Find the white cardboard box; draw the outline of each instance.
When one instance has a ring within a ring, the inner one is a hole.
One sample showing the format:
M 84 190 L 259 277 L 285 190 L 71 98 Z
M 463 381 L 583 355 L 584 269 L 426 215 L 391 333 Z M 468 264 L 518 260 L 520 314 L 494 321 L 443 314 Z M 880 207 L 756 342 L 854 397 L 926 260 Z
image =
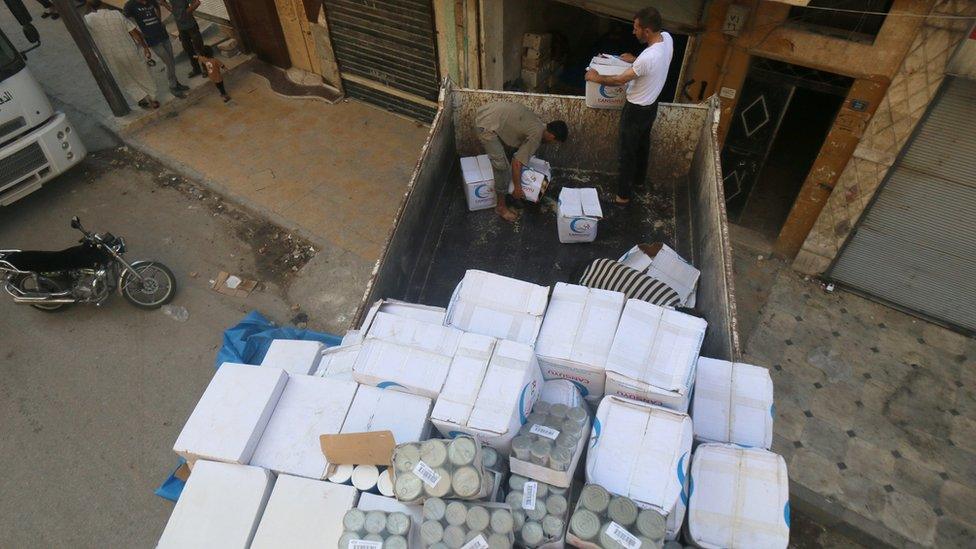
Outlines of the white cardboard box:
M 767 369 L 759 366 L 700 357 L 698 362 L 692 412 L 696 440 L 707 442 L 732 443 L 744 446 L 769 449 L 772 443 L 774 411 L 773 383 Z
M 292 549 L 336 548 L 343 531 L 342 520 L 345 512 L 356 505 L 359 493 L 354 487 L 287 475 L 279 475 L 270 496 L 250 549 L 275 549 L 283 546 Z
M 434 324 L 384 312 L 378 310 L 373 319 L 353 369 L 353 377 L 357 382 L 382 388 L 390 388 L 435 399 L 440 392 L 449 371 L 451 362 L 463 332 L 453 327 Z
M 318 367 L 322 352 L 325 347 L 321 342 L 304 340 L 274 339 L 260 365 L 283 369 L 290 374 L 307 375 L 313 373 Z
M 653 258 L 649 256 L 637 245 L 632 248 L 619 259 L 620 262 L 640 272 L 645 273 L 665 283 L 675 291 L 681 300 L 682 305 L 689 307 L 695 307 L 697 282 L 700 277 L 700 271 L 690 264 L 669 246 L 662 244 L 660 249 Z
M 327 476 L 329 465 L 320 449 L 319 435 L 339 433 L 357 390 L 357 385 L 353 382 L 302 375 L 292 375 L 288 382 L 250 462 L 276 472 L 321 480 Z
M 683 514 L 680 497 L 687 478 L 693 434 L 692 422 L 688 415 L 661 407 L 615 396 L 607 396 L 601 402 L 594 420 L 586 463 L 586 481 L 601 485 L 614 494 L 625 495 L 646 508 L 652 508 L 669 517 L 674 513 L 668 529 L 669 538 L 677 535 Z
M 360 383 L 386 389 L 392 389 L 436 399 L 440 392 L 450 370 L 452 356 L 433 352 L 376 338 L 368 338 L 363 344 L 353 369 L 353 378 Z
M 418 304 L 392 299 L 380 299 L 373 304 L 365 316 L 361 328 L 361 332 L 367 332 L 371 326 L 377 313 L 382 312 L 390 315 L 407 318 L 436 325 L 443 325 L 447 309 L 441 307 Z
M 274 484 L 274 476 L 271 472 L 258 467 L 198 460 L 171 514 L 157 545 L 160 549 L 214 548 L 245 549 L 250 545 Z M 246 366 L 255 369 L 261 369 L 254 366 Z
M 397 444 L 425 440 L 430 432 L 429 418 L 432 402 L 429 398 L 407 393 L 382 389 L 361 384 L 354 398 L 342 426 L 341 433 L 358 433 L 387 430 L 391 431 Z
M 401 512 L 411 516 L 411 528 L 408 540 L 411 548 L 418 547 L 422 547 L 420 536 L 420 526 L 423 521 L 423 505 L 410 505 L 402 503 L 391 497 L 386 497 L 364 492 L 361 495 L 357 508 L 364 511 L 370 511 L 374 510 L 388 512 L 386 513 Z M 322 548 L 327 548 L 323 544 Z
M 374 338 L 392 342 L 447 356 L 453 356 L 462 333 L 460 330 L 438 323 L 437 324 L 381 311 L 378 311 L 373 318 L 366 335 L 366 340 Z
M 468 270 L 454 291 L 447 311 L 446 324 L 462 330 L 531 345 L 535 344 L 548 302 L 548 287 L 478 270 Z
M 353 367 L 361 349 L 361 344 L 343 344 L 343 345 L 326 349 L 322 353 L 321 359 L 318 368 L 314 374 L 316 376 L 326 378 L 353 381 L 352 372 Z
M 539 202 L 540 198 L 545 192 L 552 177 L 550 164 L 546 161 L 534 156 L 530 157 L 529 164 L 522 166 L 521 181 L 522 189 L 525 195 L 526 200 L 533 202 Z M 510 183 L 508 191 L 511 194 L 514 190 L 514 186 Z
M 560 243 L 581 243 L 592 242 L 597 238 L 598 224 L 603 217 L 598 195 L 595 188 L 564 188 L 560 192 L 557 211 L 557 232 Z
M 494 188 L 494 178 L 492 166 L 487 155 L 460 158 L 465 194 L 469 211 L 473 211 L 491 208 L 496 205 L 496 194 Z
M 626 101 L 626 95 L 627 85 L 619 86 L 608 86 L 587 81 L 585 92 L 585 103 L 587 107 L 605 109 L 622 109 Z M 614 56 L 601 54 L 593 58 L 589 67 L 594 69 L 601 75 L 617 75 L 626 71 L 631 65 Z
M 695 451 L 691 472 L 694 488 L 691 494 L 688 515 L 688 535 L 695 544 L 704 548 L 787 548 L 789 541 L 789 484 L 786 464 L 782 457 L 766 450 L 755 448 L 749 449 L 723 444 L 702 444 Z
M 174 451 L 191 464 L 199 458 L 215 461 L 244 464 L 249 463 L 288 379 L 288 375 L 282 369 L 224 362 L 218 369 L 185 424 L 174 445 Z
M 497 341 L 486 368 L 482 369 L 484 354 L 492 349 L 486 342 L 491 338 L 483 338 L 483 341 L 472 340 L 466 355 L 459 354 L 456 364 L 451 370 L 450 379 L 444 387 L 450 387 L 450 394 L 438 399 L 431 417 L 432 422 L 443 435 L 452 438 L 459 434 L 468 434 L 487 444 L 506 456 L 510 453 L 511 440 L 525 421 L 540 392 L 542 377 L 533 349 L 527 345 L 505 340 Z
M 567 379 L 575 384 L 584 397 L 603 397 L 606 377 L 605 368 L 626 298 L 623 293 L 561 283 L 554 286 L 536 345 L 536 353 L 545 379 Z
M 695 369 L 707 325 L 704 319 L 699 318 L 638 300 L 630 299 L 625 305 L 606 365 L 607 377 L 606 394 L 614 394 L 661 405 L 683 412 L 687 411 L 694 381 Z

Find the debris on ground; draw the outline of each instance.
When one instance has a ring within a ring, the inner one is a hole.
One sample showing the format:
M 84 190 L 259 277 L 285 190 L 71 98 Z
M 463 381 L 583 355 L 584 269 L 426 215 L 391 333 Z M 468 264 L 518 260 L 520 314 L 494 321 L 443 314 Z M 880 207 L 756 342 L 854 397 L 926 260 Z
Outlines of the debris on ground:
M 188 320 L 189 316 L 188 310 L 184 306 L 163 305 L 160 309 L 164 314 L 177 321 L 184 322 Z
M 221 271 L 214 280 L 212 287 L 213 290 L 219 293 L 236 297 L 248 297 L 253 290 L 257 287 L 258 282 L 254 280 L 244 279 L 236 275 L 233 275 L 225 271 Z

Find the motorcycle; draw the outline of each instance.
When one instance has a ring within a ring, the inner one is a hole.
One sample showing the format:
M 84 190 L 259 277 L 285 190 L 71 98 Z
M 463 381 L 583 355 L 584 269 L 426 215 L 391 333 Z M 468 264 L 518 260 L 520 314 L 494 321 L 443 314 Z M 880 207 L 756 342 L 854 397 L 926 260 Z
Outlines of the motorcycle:
M 58 311 L 73 303 L 93 303 L 99 307 L 115 289 L 130 303 L 142 309 L 156 309 L 172 300 L 176 291 L 176 278 L 169 268 L 157 261 L 137 261 L 130 263 L 123 258 L 127 248 L 124 239 L 107 232 L 99 234 L 87 231 L 76 215 L 71 220 L 71 227 L 80 231 L 84 235 L 79 241 L 80 245 L 59 251 L 0 250 L 0 272 L 3 276 L 3 287 L 16 303 L 24 303 L 46 312 Z

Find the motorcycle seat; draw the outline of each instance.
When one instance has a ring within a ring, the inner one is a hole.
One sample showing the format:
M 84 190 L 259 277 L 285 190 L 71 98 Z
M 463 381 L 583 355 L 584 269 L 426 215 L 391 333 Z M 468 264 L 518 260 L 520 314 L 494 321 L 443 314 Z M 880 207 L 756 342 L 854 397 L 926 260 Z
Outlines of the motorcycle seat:
M 103 261 L 103 253 L 93 246 L 83 244 L 58 251 L 19 251 L 7 253 L 2 256 L 3 260 L 8 262 L 20 271 L 45 272 L 53 272 L 96 267 Z

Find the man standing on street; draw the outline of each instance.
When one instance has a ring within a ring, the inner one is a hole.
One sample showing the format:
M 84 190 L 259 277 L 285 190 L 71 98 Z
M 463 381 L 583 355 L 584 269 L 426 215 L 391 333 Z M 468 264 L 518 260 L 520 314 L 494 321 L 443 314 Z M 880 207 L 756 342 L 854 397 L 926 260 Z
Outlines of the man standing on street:
M 186 98 L 185 91 L 190 88 L 179 83 L 176 76 L 175 63 L 172 46 L 161 17 L 160 8 L 157 0 L 128 0 L 124 7 L 124 14 L 138 25 L 147 44 L 152 50 L 165 64 L 170 91 L 178 98 Z
M 618 188 L 614 202 L 618 205 L 627 205 L 631 200 L 633 188 L 642 186 L 646 177 L 651 131 L 657 112 L 657 99 L 665 84 L 673 52 L 672 37 L 666 32 L 662 32 L 662 17 L 656 8 L 649 7 L 639 11 L 634 17 L 633 32 L 638 40 L 647 46 L 636 58 L 631 54 L 624 54 L 619 57 L 626 62 L 631 62 L 632 66 L 619 75 L 600 75 L 593 68 L 586 71 L 586 80 L 609 86 L 628 85 L 626 96 L 627 100 L 620 117 L 618 150 L 619 172 Z
M 204 74 L 196 57 L 204 54 L 204 44 L 200 28 L 193 14 L 200 5 L 200 0 L 161 0 L 162 5 L 168 9 L 172 14 L 176 23 L 179 34 L 179 39 L 183 49 L 189 59 L 192 70 L 187 77 L 191 78 Z
M 499 101 L 481 106 L 477 113 L 475 128 L 477 135 L 491 161 L 494 176 L 496 200 L 496 213 L 505 220 L 511 222 L 516 220 L 517 216 L 505 203 L 509 185 L 513 186 L 513 196 L 520 200 L 524 198 L 521 182 L 522 166 L 528 164 L 530 158 L 534 155 L 541 143 L 565 142 L 568 135 L 567 125 L 561 120 L 545 123 L 533 112 L 525 106 L 517 103 Z M 506 151 L 505 146 L 517 149 L 510 164 Z

